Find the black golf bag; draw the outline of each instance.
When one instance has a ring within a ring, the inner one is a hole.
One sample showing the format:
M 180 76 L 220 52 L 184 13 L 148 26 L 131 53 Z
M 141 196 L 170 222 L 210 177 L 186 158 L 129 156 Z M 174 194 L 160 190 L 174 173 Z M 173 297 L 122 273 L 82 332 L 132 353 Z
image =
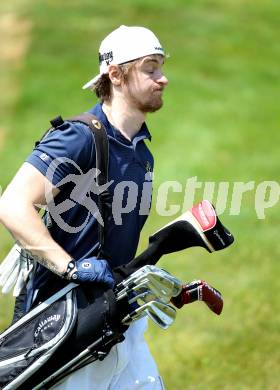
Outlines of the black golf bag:
M 121 320 L 127 313 L 126 304 L 124 300 L 117 304 L 114 292 L 110 289 L 106 291 L 102 285 L 78 285 L 71 283 L 43 303 L 36 307 L 3 333 L 0 337 L 0 388 L 5 390 L 12 389 L 33 389 L 56 370 L 87 349 L 91 350 L 90 358 L 93 360 L 105 358 L 113 345 L 124 339 L 123 334 L 128 327 L 121 324 Z

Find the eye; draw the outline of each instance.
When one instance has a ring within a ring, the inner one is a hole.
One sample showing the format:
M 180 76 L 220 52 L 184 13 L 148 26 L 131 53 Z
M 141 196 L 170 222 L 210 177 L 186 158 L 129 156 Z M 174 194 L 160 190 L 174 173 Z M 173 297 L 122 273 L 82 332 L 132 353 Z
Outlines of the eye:
M 145 71 L 149 74 L 153 74 L 155 70 L 156 69 L 151 68 L 149 68 Z

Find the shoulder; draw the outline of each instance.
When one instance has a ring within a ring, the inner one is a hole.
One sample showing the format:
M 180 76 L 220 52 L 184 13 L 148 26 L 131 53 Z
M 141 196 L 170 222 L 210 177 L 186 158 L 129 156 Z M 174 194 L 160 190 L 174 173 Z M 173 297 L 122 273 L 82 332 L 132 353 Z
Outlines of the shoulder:
M 78 122 L 74 122 L 66 120 L 60 125 L 46 134 L 37 146 L 36 146 L 31 155 L 32 156 L 37 159 L 44 159 L 48 157 L 48 161 L 52 161 L 56 159 L 69 159 L 75 162 L 84 169 L 86 169 L 91 166 L 95 159 L 95 147 L 93 137 L 90 128 L 86 125 Z
M 49 147 L 61 149 L 67 151 L 71 154 L 73 153 L 75 154 L 79 151 L 83 151 L 84 153 L 90 150 L 93 143 L 93 138 L 91 130 L 87 125 L 80 122 L 65 120 L 61 125 L 52 130 L 42 139 L 40 143 L 41 147 L 44 145 Z
M 61 131 L 64 133 L 62 137 L 66 140 L 68 146 L 67 147 L 69 154 L 80 161 L 83 161 L 83 165 L 89 168 L 95 161 L 95 146 L 94 137 L 92 131 L 90 127 L 84 123 L 80 122 L 76 122 L 66 120 L 64 125 L 66 130 Z
M 64 140 L 68 143 L 74 140 L 79 142 L 80 143 L 88 143 L 92 138 L 91 130 L 90 129 L 86 124 L 69 120 L 65 120 L 63 124 L 59 126 L 54 129 L 47 135 L 46 140 L 49 139 L 55 139 L 55 138 L 59 139 Z

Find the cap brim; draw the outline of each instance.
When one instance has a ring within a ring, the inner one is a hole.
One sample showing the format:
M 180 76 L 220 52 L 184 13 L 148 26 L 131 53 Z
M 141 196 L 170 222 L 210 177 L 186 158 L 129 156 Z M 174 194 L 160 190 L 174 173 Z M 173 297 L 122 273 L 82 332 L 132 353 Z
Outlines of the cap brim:
M 96 75 L 93 79 L 92 79 L 89 81 L 84 85 L 83 85 L 82 89 L 87 89 L 93 86 L 98 81 L 101 76 L 101 74 Z

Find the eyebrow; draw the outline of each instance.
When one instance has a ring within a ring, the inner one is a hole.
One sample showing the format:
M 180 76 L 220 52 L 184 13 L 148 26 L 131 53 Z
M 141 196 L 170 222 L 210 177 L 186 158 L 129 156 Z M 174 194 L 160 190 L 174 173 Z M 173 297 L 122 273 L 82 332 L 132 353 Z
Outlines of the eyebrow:
M 162 63 L 158 60 L 154 58 L 148 57 L 144 59 L 142 63 L 142 64 L 146 64 L 147 63 L 152 62 L 158 65 L 161 65 L 161 67 L 164 63 L 164 58 Z

